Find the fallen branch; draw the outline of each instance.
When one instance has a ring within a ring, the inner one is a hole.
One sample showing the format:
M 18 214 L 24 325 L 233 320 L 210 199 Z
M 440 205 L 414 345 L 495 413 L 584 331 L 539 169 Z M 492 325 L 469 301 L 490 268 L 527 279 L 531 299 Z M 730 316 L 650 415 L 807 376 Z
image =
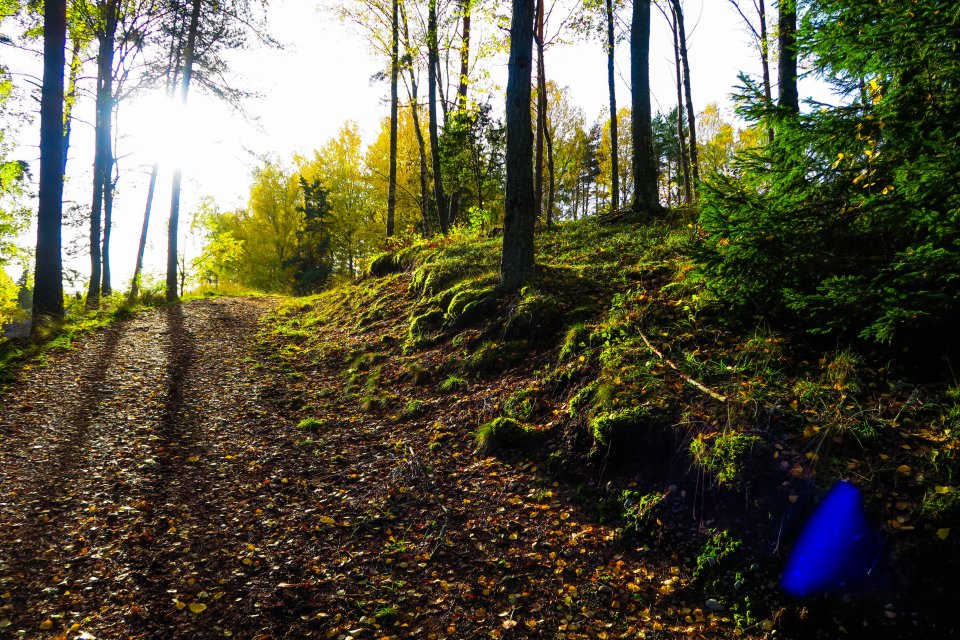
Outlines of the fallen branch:
M 650 341 L 642 331 L 638 330 L 639 335 L 649 349 L 680 376 L 683 381 L 687 383 L 720 402 L 727 402 L 727 397 L 717 392 L 710 389 L 682 372 L 678 366 L 664 356 Z

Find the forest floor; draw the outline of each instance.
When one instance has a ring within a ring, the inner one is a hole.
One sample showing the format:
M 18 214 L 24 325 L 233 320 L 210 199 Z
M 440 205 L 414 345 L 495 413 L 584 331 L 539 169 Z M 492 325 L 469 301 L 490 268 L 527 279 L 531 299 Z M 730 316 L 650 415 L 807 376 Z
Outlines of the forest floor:
M 383 410 L 363 411 L 342 392 L 342 364 L 331 360 L 314 372 L 309 393 L 323 399 L 322 432 L 305 441 L 296 427 L 298 416 L 280 373 L 258 365 L 257 320 L 276 304 L 272 299 L 218 299 L 151 310 L 112 325 L 24 375 L 0 403 L 0 637 L 55 638 L 533 637 L 610 638 L 683 631 L 699 637 L 728 637 L 733 630 L 729 616 L 711 612 L 703 602 L 685 602 L 677 555 L 643 548 L 625 557 L 610 527 L 591 522 L 569 498 L 570 491 L 544 478 L 532 463 L 513 465 L 472 452 L 472 440 L 453 437 L 455 415 L 434 415 L 432 420 L 403 421 Z M 486 402 L 483 388 L 461 399 L 470 406 Z
M 418 241 L 371 260 L 366 275 L 307 298 L 214 298 L 141 311 L 104 312 L 40 346 L 10 342 L 0 362 L 0 411 L 0 638 L 81 639 L 272 638 L 585 638 L 860 638 L 957 637 L 952 588 L 960 556 L 960 384 L 932 370 L 917 378 L 924 359 L 911 353 L 863 353 L 774 329 L 727 325 L 691 273 L 689 225 L 597 224 L 586 222 L 541 232 L 536 279 L 519 293 L 497 294 L 499 239 L 469 236 Z M 881 552 L 855 558 L 802 599 L 785 595 L 779 580 L 796 542 L 826 492 L 842 479 L 858 487 L 867 519 L 853 540 L 882 540 Z

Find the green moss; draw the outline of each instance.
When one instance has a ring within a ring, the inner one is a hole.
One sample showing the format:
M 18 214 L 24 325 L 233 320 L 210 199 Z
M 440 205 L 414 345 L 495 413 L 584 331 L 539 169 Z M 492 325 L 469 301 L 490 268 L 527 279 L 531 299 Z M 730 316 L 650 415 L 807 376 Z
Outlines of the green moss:
M 398 259 L 397 255 L 391 252 L 385 252 L 376 255 L 370 261 L 367 271 L 367 276 L 380 277 L 402 270 L 403 266 Z
M 585 408 L 589 406 L 593 400 L 599 384 L 596 380 L 579 389 L 570 400 L 568 414 L 572 417 L 580 413 Z
M 464 327 L 492 315 L 497 310 L 494 295 L 494 290 L 492 286 L 473 287 L 464 287 L 452 296 L 448 305 L 445 318 L 446 322 L 452 326 L 459 327 Z
M 430 331 L 436 329 L 441 325 L 444 318 L 444 312 L 439 309 L 430 309 L 424 313 L 412 317 L 408 328 L 406 346 L 408 348 L 414 348 L 423 344 Z
M 638 437 L 642 438 L 655 429 L 666 425 L 667 416 L 662 410 L 644 405 L 639 405 L 618 411 L 602 412 L 592 417 L 589 423 L 590 432 L 595 442 L 601 445 L 607 445 L 613 442 L 621 442 L 634 439 Z
M 620 494 L 621 516 L 625 524 L 625 529 L 630 532 L 638 533 L 643 531 L 651 525 L 656 517 L 656 513 L 664 498 L 664 494 L 658 493 L 642 494 L 637 491 L 627 489 Z
M 590 329 L 583 323 L 576 323 L 567 330 L 564 337 L 559 355 L 559 360 L 563 361 L 571 358 L 576 354 L 587 347 L 590 334 Z
M 690 443 L 690 452 L 696 465 L 713 476 L 720 485 L 737 488 L 743 483 L 748 467 L 758 453 L 763 450 L 764 442 L 758 436 L 734 432 L 724 434 L 700 435 Z
M 479 374 L 488 374 L 502 372 L 522 362 L 530 350 L 528 342 L 522 341 L 514 341 L 500 342 L 488 341 L 481 344 L 478 349 L 469 355 L 464 363 L 464 369 Z
M 521 420 L 527 420 L 533 415 L 536 402 L 536 398 L 532 389 L 520 389 L 509 396 L 504 405 L 505 412 L 511 417 Z
M 297 426 L 297 430 L 311 433 L 315 433 L 327 425 L 327 421 L 314 418 L 307 418 L 300 421 Z
M 565 310 L 559 299 L 549 294 L 527 287 L 521 291 L 521 296 L 508 310 L 508 314 L 503 326 L 503 335 L 508 338 L 519 339 L 535 339 L 539 341 L 544 341 L 552 338 L 563 323 Z
M 697 558 L 697 565 L 693 575 L 693 580 L 700 582 L 716 582 L 716 576 L 720 575 L 729 565 L 730 560 L 739 550 L 742 546 L 742 542 L 734 537 L 726 530 L 714 531 L 712 535 L 706 542 Z
M 476 433 L 475 437 L 479 450 L 486 452 L 498 452 L 526 448 L 537 440 L 538 432 L 512 418 L 500 417 L 492 421 L 483 424 Z
M 423 415 L 425 406 L 423 402 L 419 400 L 414 399 L 407 402 L 400 415 L 401 420 L 410 420 L 419 417 Z

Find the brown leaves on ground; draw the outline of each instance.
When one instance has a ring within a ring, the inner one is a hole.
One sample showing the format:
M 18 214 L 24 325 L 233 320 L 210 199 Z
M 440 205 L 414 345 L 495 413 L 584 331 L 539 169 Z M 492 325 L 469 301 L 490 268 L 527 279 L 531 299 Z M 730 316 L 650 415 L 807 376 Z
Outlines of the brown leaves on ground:
M 397 420 L 397 398 L 364 409 L 344 390 L 343 360 L 328 358 L 283 373 L 262 364 L 269 351 L 252 348 L 258 320 L 273 304 L 272 300 L 208 300 L 147 312 L 109 328 L 30 374 L 0 402 L 0 635 L 61 638 L 508 638 L 513 637 L 632 638 L 665 633 L 695 637 L 729 637 L 734 626 L 730 619 L 688 599 L 686 567 L 668 551 L 655 554 L 621 545 L 610 528 L 591 521 L 570 499 L 570 489 L 545 480 L 532 463 L 513 465 L 475 454 L 470 436 L 486 400 L 481 384 L 464 396 L 440 394 L 435 383 L 415 388 L 428 411 L 411 420 Z M 395 368 L 384 372 L 385 384 L 412 394 L 416 390 Z M 323 419 L 323 428 L 309 435 L 294 428 L 305 416 Z M 357 339 L 330 325 L 314 329 L 343 344 Z

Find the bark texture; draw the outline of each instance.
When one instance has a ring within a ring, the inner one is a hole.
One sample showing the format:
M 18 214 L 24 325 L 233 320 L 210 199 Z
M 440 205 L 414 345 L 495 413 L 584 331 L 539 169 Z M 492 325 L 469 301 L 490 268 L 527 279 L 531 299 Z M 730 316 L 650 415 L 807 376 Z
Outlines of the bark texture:
M 533 150 L 531 111 L 532 48 L 534 8 L 533 0 L 514 0 L 512 10 L 510 52 L 508 72 L 506 115 L 507 142 L 506 159 L 506 183 L 503 246 L 501 261 L 501 288 L 505 291 L 517 290 L 528 280 L 534 269 L 534 229 L 536 218 L 532 172 Z
M 66 40 L 66 0 L 47 0 L 44 5 L 44 67 L 41 98 L 41 122 L 39 195 L 33 312 L 31 332 L 34 336 L 40 335 L 48 323 L 61 321 L 64 315 L 62 275 L 61 237 L 64 151 L 65 147 L 63 125 L 65 50 Z

